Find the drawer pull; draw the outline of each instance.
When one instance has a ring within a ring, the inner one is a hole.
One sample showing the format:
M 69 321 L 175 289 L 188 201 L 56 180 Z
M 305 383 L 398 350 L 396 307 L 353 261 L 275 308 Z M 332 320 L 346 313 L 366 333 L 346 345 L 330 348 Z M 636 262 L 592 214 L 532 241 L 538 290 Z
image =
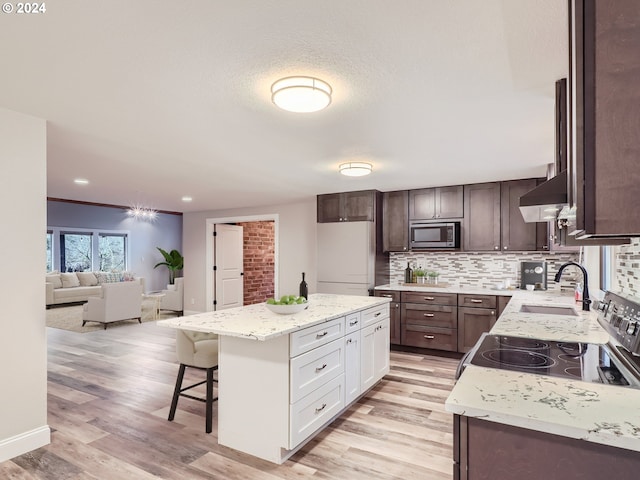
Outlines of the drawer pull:
M 315 409 L 315 412 L 316 414 L 319 413 L 325 409 L 327 405 L 326 403 L 323 403 L 321 407 Z
M 356 325 L 358 324 L 358 320 L 354 320 L 350 322 L 349 325 L 352 326 Z
M 433 335 L 424 335 L 424 338 L 427 339 L 432 340 L 430 339 L 435 339 L 435 336 Z
M 327 335 L 328 333 L 327 331 L 323 331 L 325 332 L 319 333 L 315 336 L 317 337 L 315 338 L 321 338 Z
M 326 363 L 319 367 L 316 367 L 316 372 L 320 372 L 321 371 L 327 367 L 327 364 Z
M 380 325 L 376 327 L 375 330 L 376 331 L 378 331 L 382 329 L 383 328 L 382 325 Z
M 393 295 L 387 294 L 382 294 L 379 296 L 389 298 L 393 298 Z
M 435 300 L 435 297 L 428 296 L 430 297 L 424 297 L 424 300 L 431 301 Z
M 374 314 L 374 317 L 377 317 L 381 315 L 382 313 L 383 312 L 378 312 Z
M 483 300 L 477 299 L 472 299 L 474 298 L 470 299 L 470 302 L 473 303 L 483 303 Z
M 353 342 L 353 340 L 354 339 L 350 338 L 345 342 L 348 344 L 354 343 Z
M 425 313 L 424 316 L 427 317 L 433 317 L 436 315 L 432 313 Z

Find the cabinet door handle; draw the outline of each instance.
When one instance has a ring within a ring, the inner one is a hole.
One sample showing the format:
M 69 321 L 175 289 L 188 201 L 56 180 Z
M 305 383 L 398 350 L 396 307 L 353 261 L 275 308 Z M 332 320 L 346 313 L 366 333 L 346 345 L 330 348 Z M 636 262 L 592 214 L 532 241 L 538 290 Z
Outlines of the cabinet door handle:
M 319 367 L 316 367 L 316 372 L 320 372 L 321 371 L 327 367 L 327 364 L 326 363 Z
M 322 411 L 326 408 L 327 404 L 325 403 L 323 403 L 321 407 L 315 409 L 315 413 L 318 413 Z
M 358 324 L 358 320 L 353 320 L 355 321 L 352 321 L 348 324 L 351 326 L 353 326 Z
M 435 300 L 435 298 L 433 297 L 424 297 L 424 300 L 431 301 Z
M 436 316 L 432 313 L 425 313 L 424 316 L 427 317 L 433 317 Z
M 325 332 L 319 333 L 315 336 L 317 337 L 315 338 L 321 338 L 327 335 L 328 333 L 327 331 L 323 331 Z
M 348 344 L 354 343 L 353 342 L 353 340 L 354 339 L 350 338 L 345 342 Z
M 494 246 L 494 250 L 499 250 L 499 246 Z
M 432 340 L 430 339 L 435 339 L 435 336 L 433 335 L 424 335 L 424 338 L 427 339 Z
M 474 298 L 470 299 L 470 302 L 473 303 L 483 303 L 483 300 L 479 299 L 472 299 Z
M 495 311 L 491 311 L 490 314 L 490 315 L 495 316 L 496 312 Z
M 503 248 L 504 250 L 508 250 L 508 246 L 504 246 Z

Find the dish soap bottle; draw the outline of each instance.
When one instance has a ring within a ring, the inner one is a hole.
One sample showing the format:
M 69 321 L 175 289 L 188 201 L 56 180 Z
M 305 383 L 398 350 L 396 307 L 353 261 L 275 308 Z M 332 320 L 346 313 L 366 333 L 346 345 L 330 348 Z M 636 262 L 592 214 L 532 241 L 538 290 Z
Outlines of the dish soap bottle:
M 578 303 L 582 301 L 583 291 L 581 284 L 582 283 L 577 282 L 575 286 L 575 290 L 574 294 L 575 302 Z
M 299 287 L 299 296 L 308 299 L 308 286 L 305 280 L 305 272 L 302 272 L 302 280 Z
M 407 262 L 407 267 L 405 270 L 404 279 L 404 283 L 412 283 L 413 281 L 413 271 L 410 266 L 410 264 L 411 263 Z

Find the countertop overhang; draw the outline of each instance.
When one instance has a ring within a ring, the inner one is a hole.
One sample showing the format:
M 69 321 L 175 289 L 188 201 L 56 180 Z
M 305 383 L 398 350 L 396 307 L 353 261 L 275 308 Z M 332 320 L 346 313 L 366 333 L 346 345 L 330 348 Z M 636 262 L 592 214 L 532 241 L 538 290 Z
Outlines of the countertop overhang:
M 323 294 L 311 294 L 308 299 L 309 307 L 301 312 L 289 315 L 282 315 L 271 312 L 263 303 L 223 310 L 203 313 L 158 321 L 158 325 L 173 328 L 218 334 L 222 336 L 231 336 L 263 341 L 290 333 L 343 316 L 347 314 L 390 302 L 389 298 L 379 297 Z

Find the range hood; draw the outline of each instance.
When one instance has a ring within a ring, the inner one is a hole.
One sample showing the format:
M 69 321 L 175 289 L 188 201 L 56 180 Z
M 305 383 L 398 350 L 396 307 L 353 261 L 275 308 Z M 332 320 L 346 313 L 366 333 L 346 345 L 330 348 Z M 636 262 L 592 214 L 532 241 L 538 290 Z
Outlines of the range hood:
M 535 188 L 524 195 L 520 197 L 519 207 L 525 223 L 542 222 L 547 222 L 555 219 L 559 211 L 568 204 L 567 191 L 567 172 L 565 170 Z

